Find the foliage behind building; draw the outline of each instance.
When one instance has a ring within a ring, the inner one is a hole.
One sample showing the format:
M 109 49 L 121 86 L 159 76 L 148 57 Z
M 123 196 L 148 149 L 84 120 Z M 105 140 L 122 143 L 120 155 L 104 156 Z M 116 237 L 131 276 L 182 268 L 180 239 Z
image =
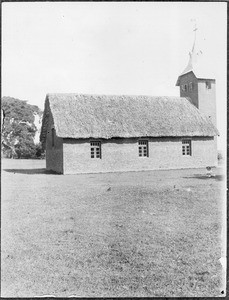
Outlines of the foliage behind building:
M 34 123 L 36 115 L 41 120 L 42 116 L 42 112 L 37 106 L 28 104 L 27 101 L 24 101 L 10 97 L 2 97 L 2 106 L 4 117 L 4 122 L 2 128 L 2 156 L 10 158 L 41 158 L 43 155 L 40 144 L 35 142 L 35 136 L 39 130 Z

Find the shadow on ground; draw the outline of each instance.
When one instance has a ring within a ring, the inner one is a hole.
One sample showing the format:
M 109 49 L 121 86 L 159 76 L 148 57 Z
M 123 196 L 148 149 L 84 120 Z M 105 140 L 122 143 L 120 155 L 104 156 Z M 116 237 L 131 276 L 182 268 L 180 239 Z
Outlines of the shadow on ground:
M 52 171 L 48 171 L 44 168 L 37 168 L 35 169 L 4 169 L 4 171 L 16 174 L 28 174 L 30 175 L 43 174 L 50 175 L 48 174 L 56 175 L 60 175 L 57 173 Z
M 194 174 L 193 176 L 184 177 L 182 178 L 192 179 L 196 179 L 211 180 L 222 181 L 224 180 L 224 176 L 222 175 L 215 175 L 211 177 L 209 177 L 205 175 L 198 174 Z

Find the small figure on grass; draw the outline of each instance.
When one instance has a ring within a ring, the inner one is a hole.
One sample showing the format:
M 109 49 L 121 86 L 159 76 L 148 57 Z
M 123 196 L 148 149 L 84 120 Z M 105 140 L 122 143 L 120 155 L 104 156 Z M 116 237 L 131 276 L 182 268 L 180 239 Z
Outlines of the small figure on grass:
M 206 176 L 210 178 L 210 177 L 214 177 L 215 176 L 212 172 L 212 167 L 210 166 L 208 166 L 206 167 L 207 171 Z

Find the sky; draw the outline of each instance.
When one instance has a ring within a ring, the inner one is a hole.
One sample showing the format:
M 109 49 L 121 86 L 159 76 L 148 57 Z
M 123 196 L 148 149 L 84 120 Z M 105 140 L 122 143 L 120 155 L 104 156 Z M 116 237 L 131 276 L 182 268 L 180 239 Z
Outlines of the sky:
M 154 96 L 179 96 L 179 87 L 175 86 L 177 79 L 188 63 L 188 54 L 192 47 L 194 38 L 194 24 L 198 28 L 197 32 L 196 49 L 202 51 L 202 55 L 206 65 L 216 79 L 217 115 L 217 124 L 220 134 L 218 141 L 218 148 L 222 150 L 226 147 L 226 110 L 227 32 L 227 8 L 226 3 L 218 2 L 13 2 L 2 3 L 2 96 L 10 96 L 38 106 L 43 110 L 46 93 L 68 93 L 145 95 Z

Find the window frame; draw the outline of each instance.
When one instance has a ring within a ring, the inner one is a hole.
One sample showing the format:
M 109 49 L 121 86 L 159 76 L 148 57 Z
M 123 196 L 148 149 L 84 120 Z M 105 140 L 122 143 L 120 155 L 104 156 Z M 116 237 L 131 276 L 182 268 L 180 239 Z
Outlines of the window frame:
M 144 139 L 140 139 L 139 141 L 138 139 L 138 157 L 144 158 L 145 157 L 149 157 L 149 144 L 148 140 Z
M 210 90 L 211 88 L 211 81 L 205 81 L 205 85 L 207 90 Z
M 192 156 L 192 140 L 187 138 L 186 139 L 182 139 L 182 156 Z
M 193 82 L 190 82 L 189 85 L 189 91 L 193 91 L 194 90 L 194 86 Z
M 102 158 L 101 147 L 101 141 L 95 140 L 97 141 L 90 141 L 90 155 L 91 159 L 100 159 Z

